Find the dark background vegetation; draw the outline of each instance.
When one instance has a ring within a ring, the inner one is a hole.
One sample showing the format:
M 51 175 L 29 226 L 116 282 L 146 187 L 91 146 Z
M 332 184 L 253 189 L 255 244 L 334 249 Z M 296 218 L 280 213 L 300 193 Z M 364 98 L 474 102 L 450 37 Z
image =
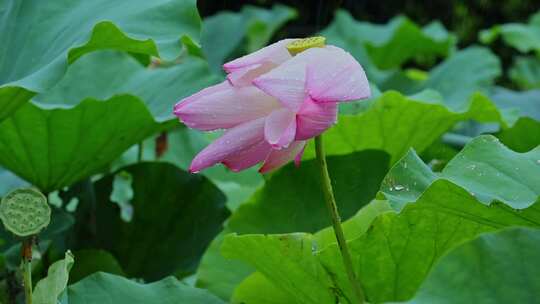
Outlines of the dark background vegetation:
M 249 4 L 266 7 L 270 7 L 277 2 L 294 8 L 299 12 L 299 17 L 291 22 L 284 28 L 291 36 L 295 34 L 309 34 L 314 33 L 328 25 L 331 21 L 336 10 L 341 8 L 347 10 L 358 20 L 379 23 L 384 23 L 396 15 L 404 15 L 423 25 L 435 19 L 439 20 L 450 30 L 456 33 L 459 37 L 461 46 L 466 46 L 476 41 L 478 31 L 492 26 L 496 24 L 512 22 L 525 22 L 529 16 L 540 9 L 540 0 L 479 0 L 459 1 L 437 0 L 421 1 L 417 0 L 399 1 L 327 0 L 285 0 L 277 1 L 257 0 L 245 1 L 223 0 L 204 0 L 198 2 L 199 13 L 204 17 L 212 15 L 222 10 L 239 11 L 243 5 Z
M 278 1 L 258 0 L 237 1 L 233 0 L 198 0 L 199 11 L 202 17 L 212 16 L 222 10 L 239 11 L 244 5 L 249 4 L 264 7 L 270 7 L 274 4 L 279 3 L 295 8 L 298 13 L 298 17 L 287 24 L 276 34 L 276 38 L 309 36 L 324 28 L 332 21 L 336 9 L 344 9 L 353 15 L 357 20 L 378 23 L 385 23 L 396 15 L 404 15 L 423 26 L 433 20 L 440 20 L 448 30 L 454 32 L 458 38 L 458 46 L 462 48 L 478 42 L 478 32 L 498 24 L 513 22 L 519 22 L 526 23 L 528 17 L 540 9 L 540 0 L 470 0 L 466 1 L 434 0 L 423 1 L 419 0 L 399 1 L 332 0 L 282 0 Z M 513 52 L 509 47 L 498 41 L 491 47 L 501 59 L 504 69 L 510 64 Z

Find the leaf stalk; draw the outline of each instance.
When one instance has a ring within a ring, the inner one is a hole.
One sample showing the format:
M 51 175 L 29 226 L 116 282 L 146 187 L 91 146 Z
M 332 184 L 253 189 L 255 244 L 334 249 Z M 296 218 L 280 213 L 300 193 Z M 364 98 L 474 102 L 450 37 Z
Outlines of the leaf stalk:
M 25 298 L 25 304 L 32 304 L 32 248 L 34 241 L 34 237 L 32 236 L 23 240 L 22 245 L 22 250 L 21 254 L 22 262 L 22 269 L 23 283 Z
M 335 199 L 330 176 L 328 170 L 324 149 L 322 135 L 322 134 L 315 137 L 316 156 L 320 171 L 321 180 L 321 184 L 325 200 L 331 220 L 332 220 L 333 228 L 341 254 L 346 272 L 354 293 L 357 299 L 357 303 L 363 304 L 365 297 L 360 283 L 356 278 L 349 249 L 344 234 L 339 213 Z

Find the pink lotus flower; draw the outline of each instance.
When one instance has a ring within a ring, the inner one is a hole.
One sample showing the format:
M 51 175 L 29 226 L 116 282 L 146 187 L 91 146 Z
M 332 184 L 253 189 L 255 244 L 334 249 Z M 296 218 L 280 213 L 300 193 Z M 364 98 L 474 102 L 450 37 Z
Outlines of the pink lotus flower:
M 292 57 L 287 49 L 287 45 L 296 39 L 285 39 L 250 54 L 227 63 L 223 67 L 228 74 L 225 82 L 209 87 L 175 104 L 174 112 L 188 127 L 206 131 L 221 129 L 227 129 L 223 135 L 204 149 L 194 158 L 190 167 L 190 172 L 197 172 L 221 162 L 233 171 L 240 171 L 263 162 L 260 172 L 268 172 L 293 160 L 299 164 L 307 140 L 320 134 L 333 125 L 337 119 L 337 102 L 368 98 L 370 94 L 369 84 L 361 66 L 350 54 L 335 46 L 327 46 L 310 48 Z

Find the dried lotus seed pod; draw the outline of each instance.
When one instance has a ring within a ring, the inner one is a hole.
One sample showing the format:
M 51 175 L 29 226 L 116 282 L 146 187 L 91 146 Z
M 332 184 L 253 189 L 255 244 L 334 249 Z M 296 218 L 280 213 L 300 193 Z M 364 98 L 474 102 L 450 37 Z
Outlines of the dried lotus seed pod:
M 14 233 L 15 235 L 23 237 L 33 235 L 38 233 L 48 225 L 50 221 L 51 211 L 46 198 L 42 193 L 34 189 L 28 188 L 23 189 L 17 189 L 4 196 L 0 204 L 0 217 L 6 229 Z

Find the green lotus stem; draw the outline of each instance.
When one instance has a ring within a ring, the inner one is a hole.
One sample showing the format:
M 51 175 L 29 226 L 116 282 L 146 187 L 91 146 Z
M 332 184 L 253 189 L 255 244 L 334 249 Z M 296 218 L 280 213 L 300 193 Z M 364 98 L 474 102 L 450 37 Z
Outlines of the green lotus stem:
M 321 184 L 324 194 L 325 200 L 332 222 L 334 231 L 339 247 L 348 278 L 354 293 L 359 303 L 364 303 L 364 294 L 360 282 L 356 279 L 351 256 L 344 234 L 340 217 L 334 195 L 330 177 L 328 171 L 323 144 L 322 134 L 314 138 L 315 140 L 316 154 L 319 166 L 321 178 Z
M 25 304 L 32 304 L 32 265 L 31 267 L 32 259 L 32 249 L 34 238 L 30 237 L 23 241 L 22 246 L 22 272 L 24 289 L 25 299 Z
M 142 141 L 138 143 L 138 149 L 137 162 L 141 162 L 143 158 L 144 146 L 143 141 Z

